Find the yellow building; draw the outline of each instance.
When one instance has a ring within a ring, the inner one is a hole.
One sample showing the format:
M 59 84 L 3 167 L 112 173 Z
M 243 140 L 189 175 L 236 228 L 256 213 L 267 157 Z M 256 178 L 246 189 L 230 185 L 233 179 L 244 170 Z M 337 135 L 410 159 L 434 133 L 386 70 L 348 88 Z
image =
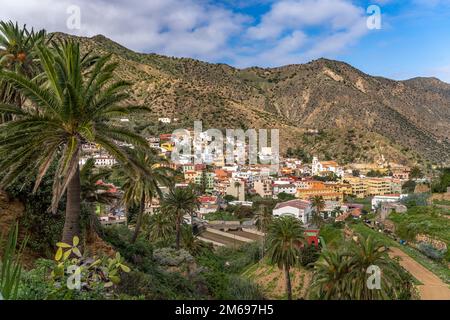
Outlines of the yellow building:
M 383 195 L 392 193 L 392 179 L 388 178 L 369 178 L 371 179 L 366 179 L 367 189 L 367 193 L 370 197 L 371 196 Z
M 364 180 L 364 179 L 357 177 L 347 177 L 349 178 L 345 178 L 345 179 L 349 184 L 351 188 L 351 195 L 357 198 L 365 198 L 367 195 L 367 191 L 368 187 Z
M 325 185 L 326 186 L 330 188 L 335 192 L 344 194 L 345 195 L 351 195 L 352 193 L 352 187 L 349 183 L 335 182 L 326 182 Z

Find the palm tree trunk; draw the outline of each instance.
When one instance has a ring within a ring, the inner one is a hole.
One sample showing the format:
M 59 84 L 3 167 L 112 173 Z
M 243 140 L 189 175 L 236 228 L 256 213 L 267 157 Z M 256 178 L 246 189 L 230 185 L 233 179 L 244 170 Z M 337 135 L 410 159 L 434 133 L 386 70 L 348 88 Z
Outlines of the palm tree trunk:
M 62 237 L 62 242 L 69 244 L 72 244 L 73 238 L 76 236 L 80 237 L 80 223 L 81 201 L 81 197 L 80 174 L 79 165 L 77 165 L 77 168 L 72 178 L 68 184 L 67 189 L 67 198 L 66 207 L 65 220 Z
M 177 214 L 176 223 L 176 250 L 179 250 L 180 248 L 180 239 L 181 227 L 181 223 L 180 214 Z
M 131 241 L 131 243 L 135 243 L 139 234 L 142 223 L 143 217 L 145 210 L 145 195 L 142 195 L 140 206 L 140 211 L 139 209 L 138 217 L 133 235 Z
M 266 238 L 266 234 L 264 234 L 262 241 L 262 255 L 261 259 L 263 259 L 265 255 L 265 248 Z
M 284 270 L 285 272 L 286 289 L 288 300 L 292 300 L 292 292 L 291 281 L 290 277 L 289 266 L 285 266 Z

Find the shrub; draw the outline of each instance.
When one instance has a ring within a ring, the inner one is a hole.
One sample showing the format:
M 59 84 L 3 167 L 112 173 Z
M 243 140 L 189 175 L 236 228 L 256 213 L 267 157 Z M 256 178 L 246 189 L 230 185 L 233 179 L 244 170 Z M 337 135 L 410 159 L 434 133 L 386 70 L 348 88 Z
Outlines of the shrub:
M 159 265 L 168 266 L 179 266 L 184 263 L 190 263 L 194 261 L 194 259 L 191 254 L 187 251 L 183 249 L 177 250 L 173 248 L 162 248 L 155 250 L 153 255 L 155 260 Z
M 418 244 L 417 248 L 424 254 L 428 257 L 434 260 L 438 260 L 439 261 L 443 259 L 446 253 L 446 249 L 439 250 L 434 247 L 430 244 L 425 242 L 422 242 Z
M 313 245 L 304 245 L 299 251 L 299 263 L 304 267 L 312 267 L 312 264 L 317 261 L 320 255 L 320 250 Z
M 229 288 L 227 293 L 230 299 L 239 300 L 260 300 L 264 299 L 264 295 L 261 290 L 259 286 L 250 280 L 237 275 L 233 275 L 229 277 L 228 288 Z

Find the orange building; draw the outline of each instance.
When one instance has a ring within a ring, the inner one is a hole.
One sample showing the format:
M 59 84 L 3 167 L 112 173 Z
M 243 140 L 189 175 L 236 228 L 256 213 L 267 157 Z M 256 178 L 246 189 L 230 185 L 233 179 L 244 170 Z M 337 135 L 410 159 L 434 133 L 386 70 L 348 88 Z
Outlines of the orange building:
M 344 202 L 344 192 L 336 192 L 334 186 L 327 185 L 323 182 L 319 181 L 307 181 L 307 188 L 301 188 L 297 189 L 296 197 L 301 199 L 306 200 L 310 199 L 316 196 L 321 196 L 325 200 Z

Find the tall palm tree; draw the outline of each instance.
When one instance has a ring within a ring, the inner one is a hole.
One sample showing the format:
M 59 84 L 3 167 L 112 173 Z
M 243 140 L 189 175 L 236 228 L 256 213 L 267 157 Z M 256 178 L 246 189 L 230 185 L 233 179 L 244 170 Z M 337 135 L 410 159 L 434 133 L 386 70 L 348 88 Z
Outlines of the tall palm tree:
M 184 216 L 188 214 L 191 215 L 199 206 L 198 198 L 191 188 L 173 188 L 164 198 L 162 205 L 162 210 L 165 214 L 169 214 L 175 218 L 176 230 L 176 249 L 179 250 L 180 248 L 181 232 L 181 227 Z
M 234 184 L 234 186 L 237 190 L 237 200 L 240 200 L 240 194 L 241 182 L 237 181 L 235 181 Z
M 175 172 L 171 169 L 161 165 L 165 160 L 152 151 L 147 152 L 140 150 L 135 150 L 129 149 L 129 155 L 138 162 L 140 167 L 147 168 L 143 171 L 132 166 L 123 166 L 119 167 L 120 174 L 126 178 L 122 188 L 124 192 L 122 202 L 128 207 L 135 205 L 139 205 L 139 211 L 134 231 L 131 241 L 133 244 L 138 237 L 142 224 L 143 217 L 145 213 L 145 207 L 147 202 L 151 203 L 153 199 L 157 198 L 162 199 L 163 195 L 161 189 L 162 186 L 171 187 L 173 182 L 172 177 Z
M 292 290 L 290 276 L 290 268 L 296 265 L 298 258 L 298 250 L 304 241 L 304 231 L 301 221 L 292 216 L 283 216 L 273 220 L 273 221 L 269 228 L 268 243 L 268 256 L 271 263 L 276 264 L 279 268 L 284 270 L 285 275 L 287 298 L 292 301 Z
M 317 227 L 319 228 L 323 225 L 323 220 L 321 216 L 321 212 L 325 209 L 325 202 L 322 196 L 314 196 L 312 199 L 312 206 L 314 209 L 311 222 Z
M 265 252 L 265 248 L 266 242 L 267 233 L 272 222 L 273 218 L 272 212 L 270 212 L 269 208 L 265 205 L 261 205 L 255 217 L 255 222 L 256 226 L 259 231 L 264 233 L 262 247 L 262 255 L 264 256 Z
M 113 80 L 117 64 L 109 62 L 110 56 L 96 58 L 89 55 L 81 56 L 79 44 L 71 41 L 61 41 L 49 47 L 38 45 L 37 52 L 43 73 L 38 79 L 30 80 L 25 76 L 12 71 L 0 70 L 0 79 L 15 87 L 31 104 L 33 108 L 23 108 L 10 104 L 0 104 L 0 113 L 14 114 L 16 119 L 0 125 L 0 172 L 6 173 L 0 182 L 0 186 L 7 186 L 14 182 L 20 172 L 26 172 L 30 175 L 37 175 L 34 191 L 38 188 L 51 163 L 57 160 L 57 167 L 54 178 L 51 210 L 55 213 L 62 195 L 67 192 L 66 211 L 62 242 L 71 243 L 74 236 L 80 236 L 80 214 L 81 192 L 79 162 L 81 145 L 85 143 L 96 143 L 122 163 L 140 168 L 117 142 L 121 141 L 133 144 L 142 148 L 148 148 L 146 141 L 140 136 L 124 128 L 113 124 L 109 121 L 119 115 L 142 111 L 143 108 L 123 105 L 128 96 L 124 90 L 130 87 L 128 82 Z
M 46 37 L 46 32 L 43 30 L 36 32 L 32 29 L 30 32 L 25 26 L 19 27 L 18 23 L 0 21 L 0 68 L 18 73 L 30 79 L 39 74 L 39 64 L 35 62 L 37 57 L 35 49 L 37 45 L 43 43 Z M 15 89 L 13 85 L 4 81 L 0 81 L 0 103 L 8 103 L 21 107 L 24 102 L 24 98 L 19 91 Z M 0 119 L 1 123 L 12 119 L 11 115 L 4 113 Z

